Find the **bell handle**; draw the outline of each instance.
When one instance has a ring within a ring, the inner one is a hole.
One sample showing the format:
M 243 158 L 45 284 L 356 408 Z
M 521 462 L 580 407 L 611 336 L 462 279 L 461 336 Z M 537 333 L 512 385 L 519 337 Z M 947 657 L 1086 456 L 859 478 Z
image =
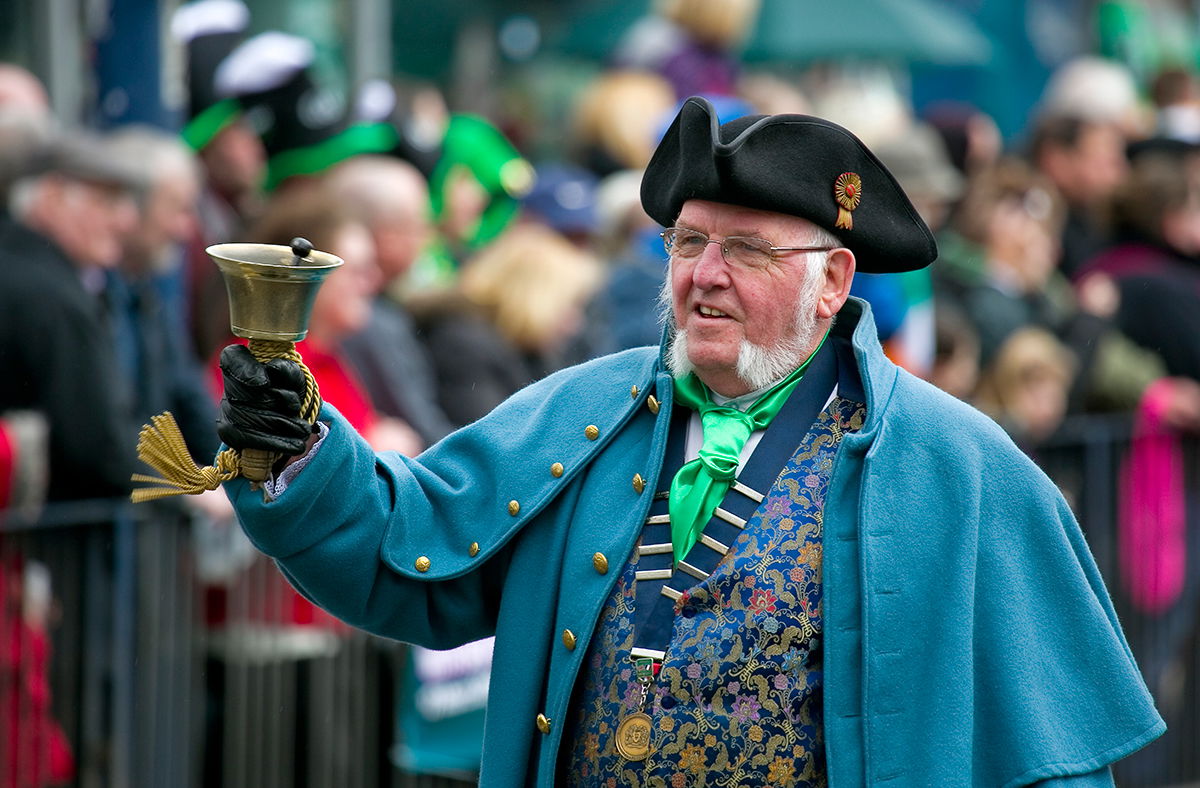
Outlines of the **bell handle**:
M 242 450 L 240 464 L 242 476 L 252 482 L 262 482 L 268 479 L 272 468 L 281 455 L 267 450 L 246 448 Z

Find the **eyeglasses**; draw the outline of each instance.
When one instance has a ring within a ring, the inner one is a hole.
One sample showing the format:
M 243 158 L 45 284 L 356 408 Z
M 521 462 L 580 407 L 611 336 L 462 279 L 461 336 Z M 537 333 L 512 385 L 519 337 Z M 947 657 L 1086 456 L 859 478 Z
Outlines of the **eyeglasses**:
M 668 229 L 660 234 L 663 239 L 665 249 L 670 256 L 681 259 L 695 259 L 702 255 L 708 244 L 715 243 L 719 245 L 724 260 L 729 264 L 751 269 L 761 269 L 772 263 L 780 252 L 815 252 L 830 251 L 837 247 L 823 246 L 802 246 L 794 247 L 774 246 L 766 239 L 744 236 L 729 236 L 721 240 L 711 239 L 705 234 L 691 229 L 677 227 Z

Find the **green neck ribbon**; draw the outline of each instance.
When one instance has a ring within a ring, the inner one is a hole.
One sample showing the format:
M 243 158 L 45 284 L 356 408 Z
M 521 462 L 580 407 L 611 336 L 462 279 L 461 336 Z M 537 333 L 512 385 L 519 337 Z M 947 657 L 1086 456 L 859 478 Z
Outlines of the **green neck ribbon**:
M 675 381 L 675 401 L 699 412 L 701 418 L 703 442 L 698 458 L 684 464 L 672 481 L 669 500 L 669 512 L 674 558 L 676 562 L 683 560 L 699 539 L 705 526 L 733 483 L 742 450 L 752 432 L 766 428 L 786 402 L 828 336 L 828 331 L 816 349 L 801 366 L 762 395 L 745 411 L 713 403 L 706 386 L 692 373 Z

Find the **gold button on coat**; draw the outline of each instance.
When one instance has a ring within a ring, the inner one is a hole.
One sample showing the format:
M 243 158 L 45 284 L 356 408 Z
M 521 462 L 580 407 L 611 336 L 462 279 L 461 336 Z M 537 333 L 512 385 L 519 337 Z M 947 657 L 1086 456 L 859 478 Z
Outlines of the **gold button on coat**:
M 480 547 L 477 542 L 472 542 L 469 547 L 468 551 L 470 557 L 475 557 L 479 553 Z
M 660 407 L 659 401 L 651 394 L 647 399 L 647 406 L 652 414 L 658 414 Z
M 639 474 L 635 474 L 632 480 L 632 485 L 635 491 L 640 495 L 645 490 L 645 480 Z
M 551 475 L 556 478 L 558 478 L 562 476 L 564 472 L 564 466 L 560 462 L 556 462 L 552 464 L 550 469 Z
M 519 513 L 520 509 L 520 503 L 516 500 L 511 500 L 507 506 L 508 511 L 510 515 L 515 516 Z
M 608 562 L 606 556 L 600 552 L 596 552 L 593 556 L 593 565 L 596 571 L 600 574 L 606 574 L 608 570 Z
M 568 629 L 564 629 L 562 635 L 562 641 L 565 647 L 569 650 L 574 650 L 576 643 L 576 637 L 572 631 Z
M 551 720 L 543 714 L 539 713 L 536 719 L 536 724 L 539 731 L 544 734 L 549 734 L 551 730 Z
M 428 571 L 430 569 L 431 563 L 429 558 L 425 556 L 419 556 L 414 563 L 415 567 L 418 571 L 423 573 Z
M 585 436 L 590 440 L 596 440 L 599 436 L 600 432 L 598 427 L 595 425 L 588 425 L 585 429 Z

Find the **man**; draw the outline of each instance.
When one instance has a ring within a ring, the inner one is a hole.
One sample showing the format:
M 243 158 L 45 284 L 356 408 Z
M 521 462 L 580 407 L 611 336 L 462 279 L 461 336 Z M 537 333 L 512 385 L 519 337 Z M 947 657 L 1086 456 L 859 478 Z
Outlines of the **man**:
M 1066 277 L 1074 278 L 1082 265 L 1105 249 L 1111 243 L 1103 223 L 1103 216 L 1114 193 L 1126 176 L 1128 168 L 1125 152 L 1126 138 L 1114 123 L 1069 115 L 1050 115 L 1042 118 L 1035 127 L 1030 157 L 1035 167 L 1047 176 L 1062 195 L 1067 205 L 1066 221 L 1062 231 L 1059 268 Z
M 102 301 L 106 272 L 120 261 L 123 237 L 138 220 L 131 193 L 138 176 L 111 157 L 107 140 L 82 133 L 63 133 L 37 159 L 34 172 L 14 183 L 10 204 L 13 220 L 0 227 L 0 396 L 0 410 L 35 409 L 45 412 L 49 425 L 49 482 L 48 501 L 127 495 L 130 486 L 136 430 L 130 418 L 128 396 L 120 380 L 109 321 Z
M 367 390 L 377 411 L 384 415 L 403 420 L 417 432 L 426 445 L 437 442 L 454 428 L 438 403 L 434 373 L 415 330 L 411 315 L 392 294 L 401 287 L 404 278 L 432 237 L 428 188 L 422 175 L 413 165 L 395 158 L 373 155 L 359 155 L 337 165 L 329 174 L 328 186 L 331 194 L 368 228 L 374 241 L 377 265 L 382 275 L 367 327 L 343 341 L 342 348 Z
M 195 155 L 176 136 L 148 127 L 129 126 L 113 133 L 112 155 L 140 174 L 140 183 L 135 195 L 140 217 L 135 229 L 124 236 L 121 264 L 109 279 L 108 290 L 119 360 L 132 392 L 132 409 L 138 423 L 149 423 L 152 416 L 167 410 L 172 411 L 195 458 L 210 457 L 215 447 L 211 428 L 214 408 L 202 368 L 188 336 L 184 302 L 184 248 L 195 232 L 195 211 L 200 188 L 200 172 Z
M 0 63 L 0 216 L 7 215 L 7 193 L 13 179 L 19 176 L 32 153 L 45 142 L 52 128 L 53 120 L 45 88 L 35 75 L 20 66 L 9 63 Z
M 228 350 L 221 434 L 230 446 L 274 449 L 293 456 L 262 493 L 237 480 L 227 486 L 246 531 L 303 591 L 355 626 L 439 648 L 496 633 L 481 785 L 675 785 L 1112 785 L 1106 766 L 1163 732 L 1078 529 L 1052 484 L 983 416 L 895 367 L 882 355 L 867 306 L 847 296 L 855 269 L 884 273 L 922 267 L 936 256 L 932 237 L 890 175 L 855 137 L 827 121 L 796 115 L 742 118 L 719 126 L 708 102 L 690 98 L 668 131 L 646 172 L 641 196 L 648 214 L 670 228 L 669 327 L 662 353 L 637 348 L 550 376 L 416 458 L 378 457 L 327 407 L 313 449 L 306 425 L 268 403 L 297 395 L 240 353 Z
M 251 12 L 241 0 L 194 0 L 179 6 L 171 17 L 171 34 L 183 47 L 186 60 L 188 98 L 185 124 L 179 135 L 194 152 L 201 164 L 203 181 L 196 207 L 197 219 L 187 246 L 187 311 L 186 316 L 198 357 L 208 360 L 228 338 L 229 325 L 228 302 L 223 281 L 205 251 L 208 246 L 237 238 L 261 207 L 261 185 L 265 168 L 265 149 L 237 99 L 218 90 L 216 75 L 222 63 L 245 39 Z

